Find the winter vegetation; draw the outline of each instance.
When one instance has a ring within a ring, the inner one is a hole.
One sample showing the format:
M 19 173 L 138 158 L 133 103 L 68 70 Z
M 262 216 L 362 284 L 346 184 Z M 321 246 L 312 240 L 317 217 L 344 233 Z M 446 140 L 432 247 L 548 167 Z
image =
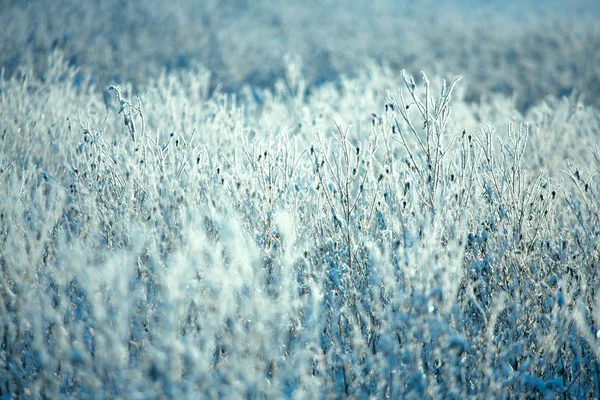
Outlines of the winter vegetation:
M 593 1 L 528 3 L 459 1 L 448 3 L 380 0 L 279 2 L 270 0 L 191 3 L 113 0 L 100 2 L 0 0 L 0 351 L 0 398 L 246 399 L 285 398 L 545 398 L 576 399 L 600 397 L 600 33 L 600 7 Z

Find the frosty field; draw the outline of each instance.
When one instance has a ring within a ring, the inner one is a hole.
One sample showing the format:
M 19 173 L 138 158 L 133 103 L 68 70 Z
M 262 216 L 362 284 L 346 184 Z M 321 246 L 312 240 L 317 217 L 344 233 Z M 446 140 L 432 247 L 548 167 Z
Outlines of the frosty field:
M 0 291 L 0 398 L 171 399 L 355 398 L 360 399 L 511 398 L 586 399 L 600 396 L 600 8 L 596 1 L 538 2 L 461 0 L 451 2 L 383 0 L 277 2 L 272 0 L 170 1 L 109 0 L 101 2 L 0 0 Z

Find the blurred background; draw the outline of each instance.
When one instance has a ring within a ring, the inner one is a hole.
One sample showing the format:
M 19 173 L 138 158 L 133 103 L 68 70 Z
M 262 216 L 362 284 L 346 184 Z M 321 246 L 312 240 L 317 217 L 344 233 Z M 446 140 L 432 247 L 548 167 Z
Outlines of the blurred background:
M 98 89 L 105 90 L 108 85 L 129 82 L 139 89 L 162 71 L 172 72 L 198 65 L 208 68 L 212 74 L 211 88 L 234 92 L 247 84 L 257 87 L 270 87 L 284 72 L 284 55 L 300 56 L 304 75 L 312 86 L 354 75 L 372 61 L 396 70 L 405 69 L 413 74 L 422 70 L 447 77 L 460 74 L 467 80 L 468 100 L 476 101 L 488 92 L 516 95 L 519 109 L 524 112 L 536 101 L 549 95 L 558 96 L 583 93 L 587 102 L 600 105 L 600 2 L 595 0 L 545 1 L 478 1 L 472 0 L 411 2 L 402 0 L 304 1 L 247 0 L 207 1 L 108 0 L 99 2 L 72 0 L 0 0 L 0 64 L 6 77 L 31 69 L 41 76 L 47 71 L 47 56 L 56 51 L 61 52 L 70 65 L 78 67 L 81 76 L 90 76 Z

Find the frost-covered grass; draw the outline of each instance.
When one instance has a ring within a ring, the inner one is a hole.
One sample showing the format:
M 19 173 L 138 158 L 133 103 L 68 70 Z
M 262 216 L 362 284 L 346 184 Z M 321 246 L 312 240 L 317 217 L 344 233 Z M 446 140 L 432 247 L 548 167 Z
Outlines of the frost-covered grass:
M 43 62 L 5 73 L 0 79 L 0 398 L 346 398 L 592 398 L 600 396 L 600 302 L 598 270 L 600 261 L 600 113 L 597 107 L 598 68 L 580 62 L 586 58 L 571 47 L 574 33 L 556 44 L 574 63 L 569 73 L 559 63 L 546 65 L 537 82 L 524 70 L 516 97 L 490 87 L 491 81 L 510 72 L 511 66 L 479 76 L 474 66 L 464 66 L 462 80 L 453 74 L 455 63 L 421 61 L 434 72 L 413 75 L 384 62 L 353 64 L 352 71 L 322 81 L 312 60 L 296 56 L 281 57 L 281 73 L 265 86 L 243 77 L 233 93 L 219 87 L 219 78 L 233 79 L 235 67 L 215 74 L 197 65 L 152 75 L 152 66 L 141 66 L 145 83 L 99 86 L 104 72 L 93 60 L 90 74 L 74 68 L 62 52 L 52 52 Z M 586 80 L 562 83 L 576 93 L 563 98 L 553 82 L 584 69 Z M 351 54 L 344 62 L 358 62 Z

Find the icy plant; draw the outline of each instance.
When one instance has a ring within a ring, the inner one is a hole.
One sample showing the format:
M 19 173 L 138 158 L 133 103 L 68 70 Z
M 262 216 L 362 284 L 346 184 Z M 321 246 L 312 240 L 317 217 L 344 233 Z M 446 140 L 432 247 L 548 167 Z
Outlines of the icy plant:
M 50 398 L 72 396 L 87 398 L 513 398 L 583 398 L 600 396 L 598 278 L 600 255 L 600 154 L 592 144 L 600 119 L 598 109 L 572 98 L 535 104 L 524 121 L 503 120 L 505 114 L 519 115 L 514 100 L 498 97 L 477 106 L 467 102 L 458 79 L 417 79 L 376 65 L 335 85 L 310 86 L 304 79 L 299 58 L 288 58 L 286 78 L 275 82 L 272 89 L 248 87 L 234 95 L 210 88 L 210 75 L 200 68 L 158 77 L 135 95 L 131 86 L 113 86 L 105 95 L 86 81 L 73 85 L 77 73 L 55 55 L 43 80 L 31 72 L 0 79 L 0 395 L 4 398 Z M 561 159 L 541 137 L 562 139 L 571 144 Z M 495 115 L 500 117 L 480 126 L 478 118 Z

